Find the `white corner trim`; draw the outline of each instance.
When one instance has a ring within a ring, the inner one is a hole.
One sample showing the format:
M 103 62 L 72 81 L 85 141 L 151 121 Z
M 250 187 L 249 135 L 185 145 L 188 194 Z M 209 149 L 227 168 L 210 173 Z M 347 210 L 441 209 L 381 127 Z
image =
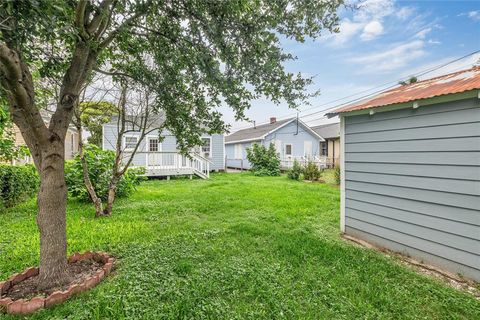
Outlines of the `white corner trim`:
M 222 153 L 223 159 L 223 170 L 227 169 L 226 168 L 226 148 L 225 139 L 225 135 L 222 134 L 223 150 L 223 155 Z
M 341 173 L 340 190 L 340 229 L 342 233 L 345 233 L 345 207 L 346 203 L 345 184 L 345 116 L 340 114 L 340 169 Z
M 106 126 L 102 125 L 102 150 L 105 150 L 105 127 Z

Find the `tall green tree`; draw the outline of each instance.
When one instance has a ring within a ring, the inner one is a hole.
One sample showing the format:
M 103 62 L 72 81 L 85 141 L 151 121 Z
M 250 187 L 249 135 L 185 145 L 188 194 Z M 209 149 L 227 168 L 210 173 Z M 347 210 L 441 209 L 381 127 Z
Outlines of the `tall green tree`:
M 9 162 L 26 156 L 28 155 L 28 148 L 22 145 L 16 145 L 15 140 L 15 134 L 13 129 L 13 125 L 10 119 L 8 112 L 3 107 L 0 102 L 0 161 L 5 161 Z
M 242 119 L 251 100 L 263 95 L 277 103 L 283 100 L 291 107 L 297 107 L 310 97 L 305 88 L 312 81 L 285 71 L 284 62 L 295 58 L 282 50 L 280 39 L 285 38 L 303 42 L 306 37 L 318 38 L 324 30 L 335 31 L 338 23 L 336 11 L 342 0 L 317 1 L 305 0 L 178 0 L 29 0 L 22 1 L 0 0 L 0 83 L 15 124 L 19 127 L 30 150 L 40 176 L 41 184 L 38 196 L 38 211 L 37 222 L 40 232 L 40 288 L 66 282 L 66 205 L 67 193 L 64 174 L 64 140 L 80 91 L 93 71 L 127 77 L 155 91 L 157 109 L 162 109 L 166 116 L 165 126 L 178 138 L 180 148 L 185 150 L 200 143 L 200 134 L 219 132 L 226 128 L 216 107 L 226 103 L 235 111 L 237 119 Z M 45 125 L 38 111 L 36 96 L 37 87 L 32 79 L 32 72 L 38 72 L 41 78 L 57 85 L 56 109 L 49 124 Z
M 101 147 L 102 141 L 102 128 L 103 124 L 110 122 L 110 121 L 114 115 L 118 114 L 117 107 L 112 103 L 108 101 L 84 101 L 80 103 L 79 108 L 81 111 L 81 119 L 83 126 L 91 135 L 87 138 L 88 143 Z

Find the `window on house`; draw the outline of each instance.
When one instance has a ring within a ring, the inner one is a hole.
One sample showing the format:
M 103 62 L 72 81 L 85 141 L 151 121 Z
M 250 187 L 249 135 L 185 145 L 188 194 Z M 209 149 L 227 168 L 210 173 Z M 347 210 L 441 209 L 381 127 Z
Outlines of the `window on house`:
M 157 138 L 149 138 L 149 142 L 148 151 L 151 152 L 158 152 L 159 150 L 159 139 Z
M 128 136 L 126 137 L 125 138 L 124 149 L 127 150 L 133 150 L 136 146 L 138 142 L 138 137 L 134 136 Z
M 235 144 L 235 148 L 234 151 L 235 151 L 234 153 L 235 159 L 242 159 L 242 145 L 240 144 Z
M 323 156 L 327 156 L 328 154 L 328 142 L 326 141 L 324 142 L 320 142 L 320 146 L 321 154 L 319 155 Z
M 285 155 L 290 156 L 292 155 L 292 145 L 290 144 L 286 144 L 285 147 Z
M 207 158 L 209 158 L 211 155 L 211 138 L 202 138 L 202 148 L 201 146 L 202 155 Z

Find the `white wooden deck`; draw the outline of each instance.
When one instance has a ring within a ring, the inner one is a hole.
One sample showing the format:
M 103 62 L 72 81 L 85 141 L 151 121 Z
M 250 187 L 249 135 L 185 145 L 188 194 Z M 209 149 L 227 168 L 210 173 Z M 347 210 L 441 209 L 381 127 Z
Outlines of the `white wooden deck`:
M 294 161 L 297 160 L 301 165 L 305 165 L 306 164 L 310 161 L 317 165 L 318 169 L 324 169 L 330 166 L 328 159 L 324 156 L 316 156 L 311 158 L 303 157 L 294 157 L 282 158 L 280 162 L 280 166 L 282 170 L 287 170 L 293 167 Z
M 172 176 L 191 175 L 189 176 L 195 175 L 203 179 L 208 179 L 209 177 L 211 161 L 196 153 L 191 153 L 188 155 L 183 155 L 177 152 L 138 152 L 136 157 L 144 157 L 145 160 L 146 176 L 155 177 L 165 176 L 169 177 Z

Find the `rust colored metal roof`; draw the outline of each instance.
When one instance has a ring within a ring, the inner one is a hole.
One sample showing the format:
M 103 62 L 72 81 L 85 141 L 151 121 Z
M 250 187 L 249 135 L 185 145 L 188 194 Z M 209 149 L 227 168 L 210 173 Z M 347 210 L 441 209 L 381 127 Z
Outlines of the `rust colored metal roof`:
M 402 85 L 383 92 L 375 96 L 353 104 L 339 108 L 326 114 L 332 116 L 341 113 L 374 108 L 395 104 L 403 103 L 445 95 L 464 92 L 477 89 L 480 89 L 480 65 L 472 68 L 421 81 L 407 85 Z

